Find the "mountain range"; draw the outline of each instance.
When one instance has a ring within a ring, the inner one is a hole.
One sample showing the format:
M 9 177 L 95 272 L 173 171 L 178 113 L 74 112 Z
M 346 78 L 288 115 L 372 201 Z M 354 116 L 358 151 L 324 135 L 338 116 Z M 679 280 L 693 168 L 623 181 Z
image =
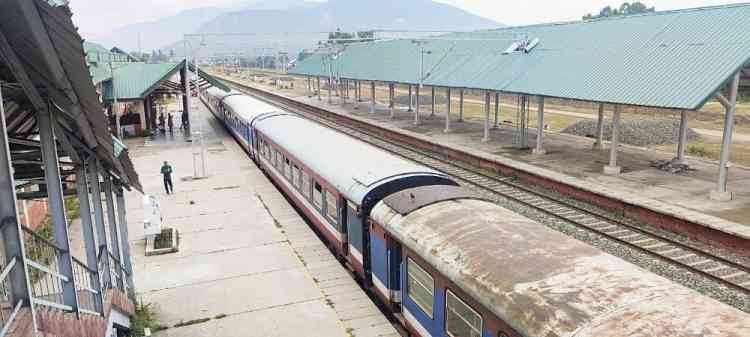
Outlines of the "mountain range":
M 170 49 L 181 50 L 183 33 L 251 33 L 255 35 L 210 37 L 210 47 L 221 52 L 249 52 L 266 48 L 294 52 L 304 48 L 314 47 L 315 40 L 325 38 L 325 33 L 339 29 L 343 31 L 378 30 L 417 31 L 465 31 L 494 28 L 503 26 L 493 21 L 474 15 L 456 7 L 427 0 L 329 0 L 325 2 L 310 2 L 303 0 L 267 0 L 246 2 L 229 9 L 208 7 L 187 10 L 173 16 L 150 22 L 131 24 L 92 38 L 96 42 L 109 46 L 117 46 L 126 50 L 137 50 Z

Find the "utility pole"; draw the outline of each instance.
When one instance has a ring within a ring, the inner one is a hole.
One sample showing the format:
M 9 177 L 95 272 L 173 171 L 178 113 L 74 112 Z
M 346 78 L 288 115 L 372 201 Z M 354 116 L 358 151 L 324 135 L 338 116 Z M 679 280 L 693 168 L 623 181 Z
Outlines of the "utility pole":
M 121 127 L 120 123 L 120 119 L 117 112 L 117 97 L 115 83 L 115 75 L 111 54 L 110 56 L 109 63 L 110 73 L 111 71 L 112 92 L 113 102 L 111 108 L 113 116 L 114 114 L 116 130 L 115 134 L 116 134 L 117 138 L 122 139 Z M 144 109 L 145 111 L 145 106 Z
M 422 89 L 424 80 L 429 76 L 429 74 L 425 75 L 424 72 L 424 54 L 431 54 L 431 51 L 425 51 L 424 45 L 428 42 L 419 40 L 412 40 L 412 43 L 419 45 L 419 63 L 418 84 L 416 100 L 416 108 L 414 120 L 414 125 L 419 125 L 420 123 L 419 117 L 420 105 L 421 104 L 420 99 L 420 89 Z

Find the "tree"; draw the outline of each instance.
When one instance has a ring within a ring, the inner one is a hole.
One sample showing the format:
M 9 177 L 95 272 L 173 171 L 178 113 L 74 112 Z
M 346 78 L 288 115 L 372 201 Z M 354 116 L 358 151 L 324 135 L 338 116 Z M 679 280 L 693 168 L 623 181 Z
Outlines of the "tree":
M 649 7 L 643 3 L 639 1 L 635 1 L 631 3 L 627 2 L 621 4 L 619 8 L 612 8 L 611 6 L 607 6 L 601 9 L 598 15 L 594 15 L 589 13 L 583 16 L 583 20 L 588 20 L 601 18 L 615 16 L 622 16 L 639 14 L 646 13 L 655 12 L 655 7 Z

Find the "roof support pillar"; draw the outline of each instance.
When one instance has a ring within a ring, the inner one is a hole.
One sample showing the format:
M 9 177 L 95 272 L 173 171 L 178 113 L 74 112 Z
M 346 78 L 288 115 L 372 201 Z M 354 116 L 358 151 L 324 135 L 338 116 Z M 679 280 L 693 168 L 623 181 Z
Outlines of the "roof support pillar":
M 103 175 L 104 179 L 104 190 L 107 206 L 107 212 L 109 227 L 111 253 L 122 263 L 122 257 L 119 242 L 119 230 L 117 222 L 117 216 L 114 204 L 113 183 L 110 175 L 105 172 Z M 118 279 L 119 284 L 117 286 L 122 290 L 122 277 Z M 123 271 L 121 267 L 119 271 Z
M 370 113 L 375 113 L 376 107 L 376 85 L 375 81 L 371 81 L 371 100 Z
M 347 99 L 349 91 L 348 80 L 344 79 L 340 80 L 342 81 L 340 88 L 341 92 L 341 97 L 342 105 L 344 105 L 347 103 Z
M 677 163 L 682 164 L 686 164 L 685 155 L 685 149 L 687 141 L 687 134 L 688 124 L 687 111 L 682 109 L 680 117 L 680 124 L 677 154 L 676 158 L 673 160 Z
M 316 77 L 317 91 L 316 89 L 317 93 L 318 101 L 320 101 L 322 100 L 321 96 L 321 92 L 320 77 Z
M 529 117 L 528 116 L 530 104 L 530 97 L 524 94 L 521 98 L 521 109 L 518 115 L 517 132 L 517 147 L 520 149 L 528 149 L 528 121 Z
M 123 188 L 117 185 L 115 192 L 116 196 L 117 210 L 120 227 L 120 235 L 122 251 L 122 260 L 126 274 L 124 279 L 128 286 L 129 291 L 128 295 L 135 299 L 135 290 L 133 280 L 133 276 L 132 263 L 130 251 L 128 226 L 127 222 L 126 209 Z
M 98 161 L 95 157 L 91 157 L 87 166 L 88 172 L 88 180 L 90 184 L 94 213 L 94 220 L 96 231 L 96 238 L 98 245 L 98 253 L 102 252 L 101 258 L 105 261 L 103 267 L 104 271 L 101 273 L 102 277 L 102 288 L 106 289 L 107 286 L 111 286 L 111 279 L 109 271 L 109 265 L 107 255 L 109 251 L 109 248 L 104 221 L 102 202 L 101 186 L 99 178 L 99 174 Z
M 458 120 L 459 122 L 463 122 L 464 108 L 464 96 L 465 92 L 463 88 L 461 88 L 459 92 L 459 116 Z
M 308 97 L 312 97 L 313 96 L 312 83 L 311 76 L 307 76 L 307 85 Z
M 617 160 L 619 141 L 620 123 L 621 105 L 615 105 L 614 109 L 612 125 L 612 133 L 611 140 L 610 157 L 609 164 L 605 166 L 603 170 L 604 174 L 612 175 L 616 175 L 621 173 L 621 167 L 617 166 Z
M 393 119 L 395 118 L 395 103 L 394 99 L 395 89 L 395 84 L 393 83 L 389 83 L 389 108 L 390 118 Z
M 62 289 L 63 303 L 71 307 L 73 312 L 78 313 L 78 304 L 76 290 L 68 232 L 68 226 L 65 211 L 64 198 L 60 176 L 54 128 L 50 109 L 51 103 L 46 109 L 38 110 L 37 116 L 42 153 L 48 199 L 49 214 L 52 220 L 54 241 L 59 249 L 57 253 L 57 267 L 60 274 L 66 277 L 69 281 L 62 281 Z
M 409 91 L 408 98 L 409 101 L 408 106 L 408 112 L 412 112 L 413 110 L 413 88 L 411 84 L 410 83 L 408 90 Z
M 737 100 L 740 78 L 739 72 L 733 76 L 730 88 L 729 107 L 726 111 L 720 158 L 719 171 L 719 175 L 717 189 L 710 192 L 710 199 L 718 201 L 730 201 L 733 197 L 732 193 L 727 190 L 729 164 L 735 115 L 736 111 Z
M 486 90 L 485 95 L 484 110 L 485 110 L 483 135 L 482 142 L 488 142 L 490 139 L 490 133 L 489 135 L 490 129 L 490 119 L 491 99 L 490 92 Z
M 359 82 L 358 80 L 354 80 L 354 107 L 355 109 L 359 109 Z
M 446 105 L 445 124 L 444 133 L 448 133 L 452 131 L 450 123 L 451 109 L 451 88 L 447 88 L 446 91 Z
M 90 275 L 90 283 L 93 289 L 100 292 L 94 296 L 94 302 L 95 310 L 103 315 L 105 314 L 103 310 L 103 295 L 104 289 L 100 286 L 99 277 L 96 241 L 94 234 L 94 228 L 91 216 L 91 211 L 89 193 L 89 185 L 87 177 L 87 160 L 83 160 L 76 171 L 76 182 L 80 208 L 80 215 L 83 233 L 84 245 L 86 253 L 86 261 L 87 267 L 96 273 Z
M 431 117 L 435 115 L 436 105 L 435 86 L 431 87 Z
M 2 95 L 2 83 L 0 83 L 0 221 L 0 232 L 2 236 L 2 244 L 4 251 L 5 261 L 1 261 L 5 267 L 15 260 L 15 264 L 6 277 L 10 286 L 6 290 L 9 296 L 10 304 L 14 307 L 19 304 L 30 308 L 34 332 L 37 328 L 35 310 L 34 306 L 30 305 L 31 295 L 31 286 L 29 280 L 22 231 L 22 226 L 18 220 L 17 205 L 11 155 L 8 140 L 8 135 Z
M 598 111 L 596 140 L 593 146 L 594 149 L 600 150 L 604 147 L 603 143 L 604 127 L 604 104 L 600 103 L 598 106 Z
M 332 100 L 333 92 L 332 94 L 333 86 L 333 81 L 331 77 L 329 77 L 326 79 L 327 85 L 327 101 L 329 105 L 332 104 Z
M 495 102 L 494 119 L 494 123 L 493 128 L 495 129 L 499 128 L 499 119 L 500 111 L 501 97 L 500 92 L 496 92 L 495 95 Z
M 414 121 L 414 125 L 418 125 L 421 123 L 420 120 L 420 87 L 416 85 L 415 93 L 416 97 L 415 106 L 416 104 L 415 110 Z
M 190 126 L 190 118 L 189 120 L 190 112 L 190 104 L 189 100 L 190 94 L 188 64 L 186 55 L 185 67 L 181 70 L 181 84 L 183 88 L 183 113 L 185 116 L 184 120 L 186 121 L 184 134 L 189 139 L 191 135 Z
M 544 132 L 544 105 L 545 99 L 542 95 L 538 97 L 537 122 L 537 133 L 536 146 L 532 152 L 535 155 L 543 155 L 547 153 L 543 146 Z

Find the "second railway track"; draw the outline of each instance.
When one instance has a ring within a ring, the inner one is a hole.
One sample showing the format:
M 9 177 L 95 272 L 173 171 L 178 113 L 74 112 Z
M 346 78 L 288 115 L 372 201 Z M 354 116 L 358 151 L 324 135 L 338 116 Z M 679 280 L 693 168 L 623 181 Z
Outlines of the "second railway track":
M 746 295 L 750 295 L 750 268 L 742 264 L 681 242 L 607 215 L 593 211 L 514 182 L 512 178 L 500 178 L 455 163 L 423 150 L 418 150 L 408 145 L 399 144 L 392 140 L 387 140 L 368 132 L 341 123 L 330 117 L 325 110 L 264 92 L 258 93 L 257 89 L 234 83 L 229 83 L 234 87 L 248 94 L 304 116 L 328 127 L 362 140 L 380 148 L 455 177 L 465 186 L 473 190 L 483 197 L 496 201 L 507 199 L 575 226 L 577 230 L 590 232 L 659 259 L 675 266 L 700 275 Z

